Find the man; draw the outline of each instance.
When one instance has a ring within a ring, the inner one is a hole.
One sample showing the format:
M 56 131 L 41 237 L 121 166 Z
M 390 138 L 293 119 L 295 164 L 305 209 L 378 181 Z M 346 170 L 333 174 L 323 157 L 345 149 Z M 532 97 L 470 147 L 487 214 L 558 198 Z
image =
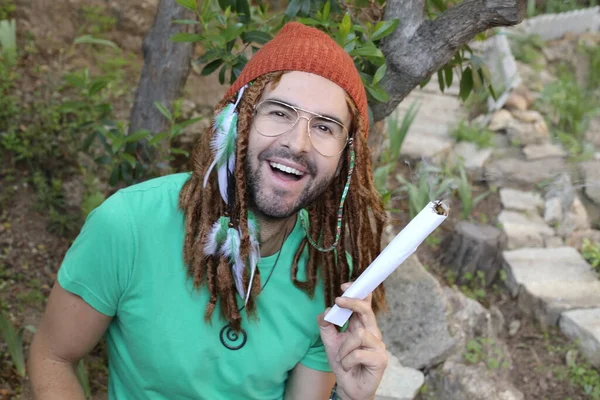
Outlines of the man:
M 29 363 L 33 391 L 38 399 L 83 399 L 72 366 L 106 334 L 109 362 L 109 398 L 121 399 L 327 399 L 335 384 L 337 398 L 359 400 L 373 398 L 388 360 L 373 311 L 384 305 L 382 288 L 364 300 L 337 297 L 376 257 L 385 216 L 373 183 L 367 143 L 368 117 L 365 91 L 351 58 L 327 34 L 292 22 L 254 55 L 217 107 L 216 125 L 202 137 L 191 156 L 192 172 L 159 178 L 119 191 L 91 214 L 62 264 L 32 348 Z M 355 311 L 345 331 L 324 321 L 324 307 L 335 304 Z

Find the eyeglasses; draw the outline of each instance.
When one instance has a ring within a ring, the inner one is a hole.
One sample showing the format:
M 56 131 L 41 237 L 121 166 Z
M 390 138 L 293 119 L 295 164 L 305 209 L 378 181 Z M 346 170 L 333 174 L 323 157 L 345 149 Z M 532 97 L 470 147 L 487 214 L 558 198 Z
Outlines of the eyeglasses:
M 266 100 L 256 105 L 254 111 L 253 125 L 257 132 L 262 135 L 268 137 L 274 137 L 282 135 L 292 130 L 298 122 L 300 118 L 306 119 L 309 138 L 315 150 L 324 156 L 330 157 L 338 155 L 343 151 L 347 144 L 349 135 L 346 127 L 340 123 L 330 118 L 275 100 Z M 312 115 L 311 117 L 301 116 L 299 111 Z

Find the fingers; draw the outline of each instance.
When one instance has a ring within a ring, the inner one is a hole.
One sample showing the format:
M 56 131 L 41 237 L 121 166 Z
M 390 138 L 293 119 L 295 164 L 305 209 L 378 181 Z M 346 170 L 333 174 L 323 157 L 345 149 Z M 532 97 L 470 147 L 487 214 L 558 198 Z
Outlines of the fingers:
M 339 363 L 341 360 L 352 352 L 358 349 L 364 349 L 374 351 L 381 351 L 385 352 L 385 344 L 378 338 L 364 328 L 360 328 L 348 335 L 344 341 L 340 346 L 336 358 Z
M 369 367 L 375 368 L 387 365 L 387 357 L 385 344 L 378 338 L 366 330 L 361 328 L 353 332 L 346 339 L 341 345 L 336 356 L 336 361 L 338 361 L 346 371 L 355 366 L 360 364 Z M 384 359 L 385 363 L 381 364 Z
M 351 321 L 357 318 L 362 326 L 373 334 L 379 338 L 381 338 L 381 333 L 377 325 L 376 318 L 372 309 L 370 299 L 361 300 L 344 297 L 339 297 L 335 299 L 335 303 L 340 307 L 352 310 L 355 314 L 351 316 Z
M 387 354 L 383 353 L 366 350 L 355 350 L 342 360 L 340 364 L 346 373 L 355 367 L 359 366 L 374 370 L 385 370 L 388 361 Z

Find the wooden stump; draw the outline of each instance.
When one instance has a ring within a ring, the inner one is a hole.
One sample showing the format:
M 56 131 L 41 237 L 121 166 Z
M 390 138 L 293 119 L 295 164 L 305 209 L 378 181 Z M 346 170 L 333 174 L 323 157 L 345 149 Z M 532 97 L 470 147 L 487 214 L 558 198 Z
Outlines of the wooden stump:
M 491 284 L 494 280 L 497 274 L 498 270 L 502 268 L 502 252 L 506 246 L 507 239 L 504 233 L 500 230 L 494 227 L 487 225 L 480 225 L 465 221 L 460 221 L 455 225 L 454 234 L 448 237 L 445 242 L 443 247 L 445 249 L 441 262 L 455 272 L 459 280 L 466 273 L 471 273 L 474 277 L 477 271 L 481 271 L 484 273 L 486 286 Z

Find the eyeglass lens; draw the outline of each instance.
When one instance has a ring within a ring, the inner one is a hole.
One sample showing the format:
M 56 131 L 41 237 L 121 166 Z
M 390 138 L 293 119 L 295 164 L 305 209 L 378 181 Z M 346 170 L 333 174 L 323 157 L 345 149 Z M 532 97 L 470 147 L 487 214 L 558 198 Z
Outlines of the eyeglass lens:
M 267 100 L 258 105 L 254 118 L 254 125 L 256 129 L 261 135 L 273 137 L 281 135 L 291 130 L 299 120 L 300 116 L 294 108 L 281 103 Z M 309 122 L 309 136 L 312 144 L 319 153 L 328 156 L 338 155 L 344 148 L 346 144 L 348 135 L 345 127 L 335 121 L 325 117 L 311 116 Z

